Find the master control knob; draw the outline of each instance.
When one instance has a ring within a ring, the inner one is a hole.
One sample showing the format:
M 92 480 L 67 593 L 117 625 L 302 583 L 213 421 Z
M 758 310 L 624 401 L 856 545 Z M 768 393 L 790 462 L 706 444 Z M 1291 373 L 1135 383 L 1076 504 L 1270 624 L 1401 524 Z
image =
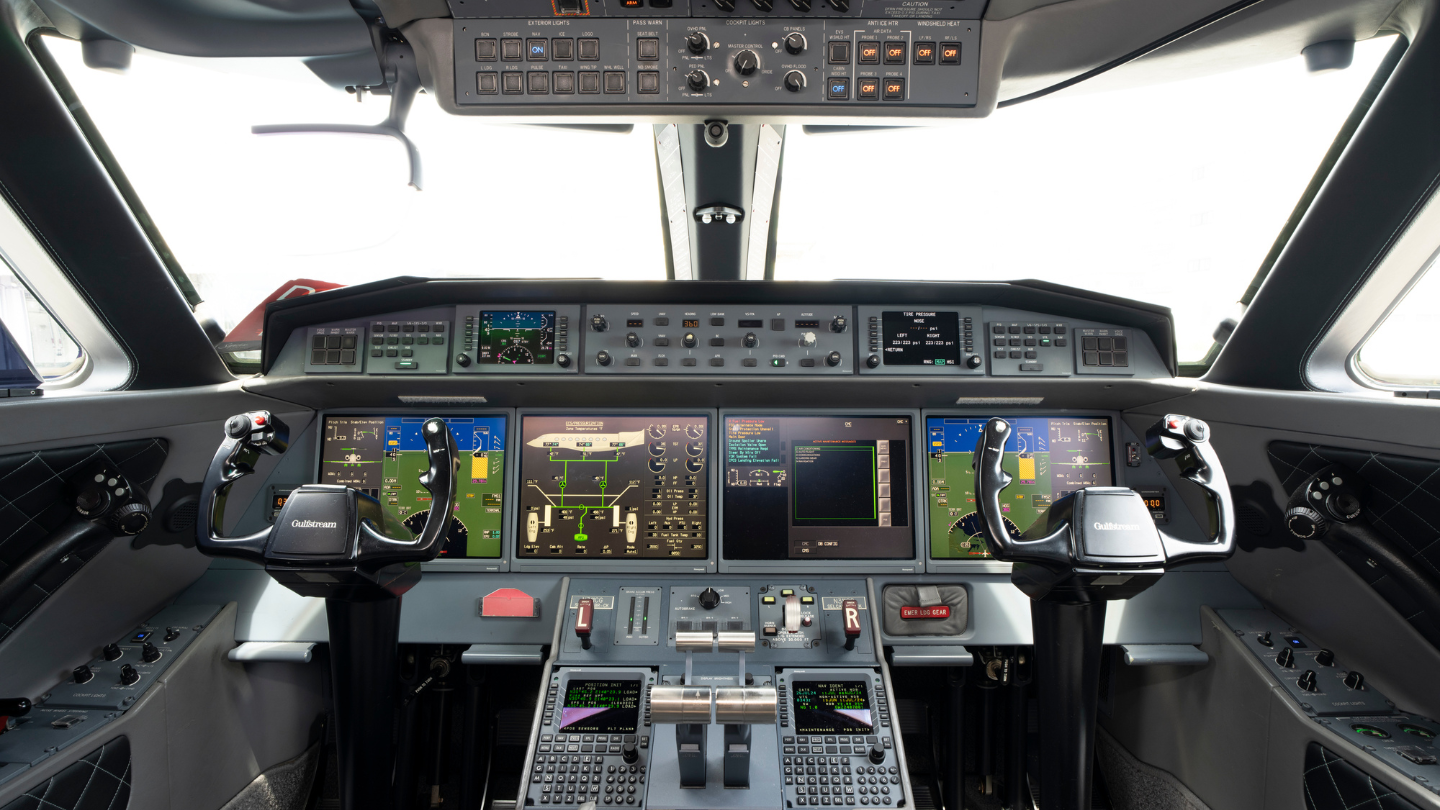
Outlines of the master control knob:
M 698 31 L 693 31 L 686 39 L 686 44 L 687 48 L 692 54 L 699 55 L 707 51 L 710 45 L 708 37 L 704 32 Z
M 735 71 L 742 76 L 748 76 L 753 74 L 757 70 L 759 61 L 756 53 L 752 50 L 747 49 L 739 52 L 735 57 L 733 62 Z
M 611 362 L 611 355 L 606 351 L 602 350 L 596 354 L 596 362 L 602 366 L 608 366 Z
M 703 92 L 708 88 L 710 81 L 707 73 L 703 70 L 697 68 L 688 73 L 686 79 L 688 88 L 693 92 L 698 93 Z
M 885 751 L 881 743 L 878 741 L 872 744 L 867 754 L 868 758 L 872 763 L 879 764 L 884 762 L 885 758 Z
M 631 348 L 638 348 L 641 344 L 641 338 L 634 332 L 629 332 L 626 336 L 625 341 L 627 346 Z
M 826 356 L 826 364 L 831 367 L 839 366 L 842 361 L 842 355 L 837 351 L 833 351 Z
M 695 348 L 697 341 L 695 335 L 692 333 L 686 333 L 682 339 L 682 345 L 687 348 Z
M 807 348 L 814 347 L 817 342 L 817 338 L 814 332 L 805 332 L 801 334 L 798 342 L 799 346 Z
M 804 74 L 799 71 L 792 70 L 787 73 L 783 80 L 783 84 L 786 90 L 792 92 L 799 92 L 805 88 L 806 82 Z
M 712 610 L 720 604 L 720 596 L 716 590 L 711 587 L 707 587 L 697 597 L 698 602 L 703 609 L 708 610 Z
M 807 44 L 806 38 L 800 32 L 793 32 L 785 37 L 784 46 L 788 53 L 794 55 L 799 55 L 805 51 Z
M 754 332 L 748 332 L 743 338 L 743 345 L 747 348 L 755 348 L 758 344 L 758 339 Z

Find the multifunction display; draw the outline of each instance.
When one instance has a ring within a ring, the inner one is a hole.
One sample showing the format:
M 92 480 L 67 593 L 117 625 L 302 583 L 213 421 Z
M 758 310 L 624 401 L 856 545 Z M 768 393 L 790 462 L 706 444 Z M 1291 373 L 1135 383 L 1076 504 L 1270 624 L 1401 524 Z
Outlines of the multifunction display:
M 912 311 L 883 311 L 882 316 L 882 358 L 885 365 L 916 365 L 951 366 L 958 365 L 961 360 L 960 322 L 958 312 Z
M 570 679 L 567 684 L 560 715 L 559 732 L 574 732 L 635 734 L 638 726 L 641 682 L 637 680 L 592 680 Z
M 319 483 L 349 486 L 377 499 L 418 535 L 428 518 L 431 496 L 417 478 L 430 467 L 420 428 L 429 417 L 421 415 L 328 415 L 324 419 Z M 506 416 L 442 416 L 454 437 L 461 462 L 455 508 L 440 557 L 459 558 L 497 558 L 501 556 L 502 505 L 506 425 Z
M 548 365 L 555 363 L 555 339 L 556 313 L 552 311 L 481 311 L 478 328 L 476 363 L 483 364 L 528 365 Z
M 727 559 L 747 560 L 844 558 L 901 559 L 914 556 L 908 480 L 912 420 L 907 416 L 819 417 L 783 416 L 726 416 L 724 427 L 724 552 Z
M 1014 478 L 1001 497 L 1002 518 L 1012 537 L 1017 537 L 1043 516 L 1054 502 L 1084 487 L 1114 485 L 1109 418 L 1101 417 L 1003 417 L 1013 429 L 1006 443 L 1001 467 Z M 991 556 L 976 508 L 972 459 L 981 430 L 990 417 L 950 417 L 927 417 L 926 432 L 931 557 L 938 559 L 987 558 Z
M 702 415 L 586 416 L 523 416 L 518 553 L 519 557 L 706 558 L 707 552 L 708 417 Z
M 862 680 L 839 680 L 835 681 L 792 681 L 796 734 L 874 734 L 874 728 L 866 682 Z

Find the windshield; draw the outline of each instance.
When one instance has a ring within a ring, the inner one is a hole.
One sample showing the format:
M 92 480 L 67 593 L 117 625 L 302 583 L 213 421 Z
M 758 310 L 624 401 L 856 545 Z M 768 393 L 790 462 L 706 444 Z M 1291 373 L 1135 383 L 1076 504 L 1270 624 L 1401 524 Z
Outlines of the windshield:
M 1193 80 L 1101 92 L 1073 90 L 974 119 L 936 127 L 809 135 L 793 125 L 786 132 L 774 273 L 775 279 L 1039 279 L 1168 306 L 1174 311 L 1180 360 L 1203 359 L 1222 318 L 1239 315 L 1238 303 L 1391 44 L 1390 36 L 1357 44 L 1352 68 L 1308 74 L 1302 57 Z M 251 125 L 299 123 L 375 124 L 385 117 L 387 98 L 356 98 L 322 84 L 297 60 L 204 60 L 139 53 L 124 76 L 85 68 L 78 43 L 52 37 L 45 40 L 185 273 L 206 302 L 200 311 L 229 331 L 268 298 L 397 276 L 663 279 L 666 272 L 653 128 L 643 124 L 626 135 L 541 127 L 491 125 L 477 118 L 448 116 L 426 95 L 417 100 L 407 129 L 423 157 L 423 192 L 409 187 L 404 148 L 392 139 L 369 136 L 251 134 Z

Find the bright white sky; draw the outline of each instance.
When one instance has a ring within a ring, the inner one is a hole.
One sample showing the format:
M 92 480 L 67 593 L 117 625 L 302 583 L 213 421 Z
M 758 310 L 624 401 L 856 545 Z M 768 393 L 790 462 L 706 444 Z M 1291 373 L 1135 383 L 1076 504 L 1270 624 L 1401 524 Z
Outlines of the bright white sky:
M 1391 40 L 1360 43 L 1347 71 L 1309 75 L 1300 59 L 1164 86 L 1052 97 L 947 127 L 809 137 L 793 126 L 787 133 L 776 278 L 1042 279 L 1168 305 L 1176 312 L 1181 359 L 1198 359 L 1248 283 Z M 442 113 L 428 96 L 417 101 L 408 128 L 424 159 L 425 191 L 409 189 L 403 150 L 388 139 L 349 136 L 254 136 L 251 124 L 380 122 L 388 98 L 355 99 L 324 85 L 297 62 L 265 59 L 266 77 L 253 76 L 258 60 L 233 73 L 233 60 L 176 59 L 139 54 L 125 76 L 83 68 L 79 44 L 50 37 L 49 45 L 184 269 L 222 325 L 229 328 L 281 283 L 300 277 L 352 284 L 406 274 L 426 276 L 664 278 L 664 261 L 651 127 L 624 136 L 494 125 Z

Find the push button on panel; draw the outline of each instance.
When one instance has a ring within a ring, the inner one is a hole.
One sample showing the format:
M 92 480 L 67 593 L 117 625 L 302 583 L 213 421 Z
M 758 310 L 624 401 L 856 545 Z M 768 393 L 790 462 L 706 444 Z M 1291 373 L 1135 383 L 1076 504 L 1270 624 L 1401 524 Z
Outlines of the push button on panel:
M 880 43 L 876 41 L 863 41 L 858 43 L 858 62 L 861 64 L 880 64 Z
M 600 74 L 595 71 L 583 71 L 578 74 L 579 86 L 579 92 L 583 94 L 594 94 L 600 92 Z
M 522 94 L 524 91 L 523 74 L 515 71 L 501 73 L 502 81 L 502 89 L 504 94 Z
M 533 38 L 526 41 L 526 56 L 529 61 L 543 62 L 548 60 L 549 43 L 547 39 L 541 38 Z
M 849 96 L 850 81 L 848 77 L 833 77 L 827 80 L 826 87 L 827 98 L 831 100 L 847 100 Z
M 575 41 L 571 38 L 556 38 L 551 41 L 551 58 L 556 61 L 570 61 L 574 59 L 575 49 Z
M 553 92 L 557 94 L 573 94 L 575 91 L 575 73 L 568 71 L 558 71 L 553 74 Z
M 636 44 L 636 58 L 641 61 L 658 61 L 659 57 L 659 42 L 658 38 L 638 38 Z
M 492 38 L 478 38 L 475 40 L 476 60 L 483 62 L 492 62 L 497 60 L 498 56 L 498 43 L 496 39 Z
M 858 100 L 878 100 L 880 95 L 880 83 L 879 79 L 873 78 L 861 78 L 857 80 L 856 91 L 856 96 Z
M 850 63 L 850 42 L 846 41 L 832 41 L 827 44 L 827 63 L 834 65 L 845 65 Z
M 545 71 L 530 71 L 527 76 L 528 90 L 530 94 L 537 95 L 548 94 L 550 85 L 550 74 Z
M 941 64 L 960 64 L 961 60 L 961 47 L 960 43 L 954 42 L 941 42 L 939 52 L 939 60 Z
M 637 74 L 637 88 L 639 93 L 646 94 L 657 94 L 659 91 L 659 73 L 655 71 L 639 71 Z
M 481 94 L 497 94 L 499 91 L 499 77 L 497 73 L 492 71 L 483 71 L 477 73 L 477 92 Z
M 578 40 L 578 54 L 580 60 L 589 62 L 598 61 L 600 57 L 600 46 L 598 38 L 582 38 Z
M 604 92 L 608 94 L 622 94 L 626 92 L 626 74 L 622 71 L 604 71 Z
M 914 63 L 918 65 L 923 64 L 934 64 L 936 59 L 936 46 L 934 42 L 916 42 L 914 46 Z
M 883 96 L 884 100 L 904 100 L 905 96 L 905 80 L 902 78 L 887 78 L 883 80 Z
M 501 39 L 501 58 L 505 61 L 521 61 L 522 57 L 523 43 L 521 39 Z
M 887 41 L 884 46 L 884 64 L 904 64 L 906 60 L 906 46 L 904 41 Z

